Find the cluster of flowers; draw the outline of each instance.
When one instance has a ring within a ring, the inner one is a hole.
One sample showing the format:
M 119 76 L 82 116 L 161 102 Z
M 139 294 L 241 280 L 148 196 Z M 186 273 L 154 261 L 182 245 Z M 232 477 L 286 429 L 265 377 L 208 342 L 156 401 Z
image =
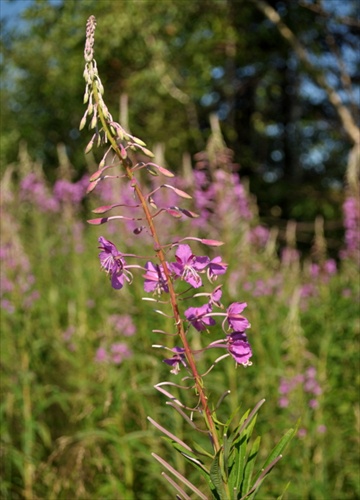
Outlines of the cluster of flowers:
M 340 252 L 340 256 L 342 259 L 353 258 L 360 263 L 360 202 L 359 197 L 351 196 L 345 200 L 343 205 L 345 236 L 345 248 Z
M 31 309 L 35 301 L 39 299 L 40 295 L 39 291 L 35 288 L 36 282 L 35 278 L 31 271 L 30 261 L 22 249 L 19 251 L 21 247 L 20 241 L 13 241 L 1 246 L 0 251 L 0 307 L 12 315 L 16 309 L 20 307 L 25 310 Z
M 199 307 L 189 307 L 184 313 L 188 327 L 192 326 L 200 332 L 216 325 L 215 316 L 223 317 L 222 330 L 225 334 L 225 338 L 212 342 L 203 350 L 213 348 L 225 348 L 238 364 L 246 366 L 251 365 L 250 359 L 253 354 L 245 332 L 250 326 L 249 321 L 241 314 L 246 307 L 246 303 L 235 302 L 230 305 L 225 312 L 214 312 L 213 307 L 223 308 L 220 301 L 222 294 L 221 285 L 215 288 L 212 293 L 199 293 L 194 296 L 206 296 L 209 302 Z M 103 237 L 99 237 L 100 251 L 99 257 L 101 266 L 110 276 L 111 284 L 114 289 L 121 289 L 126 282 L 131 283 L 133 279 L 132 269 L 137 268 L 145 271 L 144 277 L 144 291 L 158 295 L 169 292 L 163 267 L 159 264 L 155 264 L 150 261 L 146 262 L 145 266 L 127 264 L 125 258 L 129 256 L 120 252 L 114 244 Z M 175 261 L 166 264 L 173 280 L 181 279 L 193 288 L 198 289 L 203 285 L 201 274 L 206 274 L 211 284 L 221 275 L 226 272 L 227 264 L 223 263 L 220 257 L 210 258 L 206 256 L 195 256 L 188 244 L 178 244 L 175 254 Z M 173 354 L 172 358 L 163 360 L 172 367 L 172 372 L 177 374 L 181 365 L 186 366 L 184 348 L 176 347 L 171 350 Z
M 316 398 L 322 394 L 322 390 L 316 379 L 317 372 L 315 367 L 310 366 L 306 371 L 305 374 L 298 374 L 293 377 L 289 380 L 284 378 L 281 379 L 279 388 L 279 392 L 281 396 L 279 400 L 279 407 L 287 407 L 289 404 L 289 396 L 291 392 L 301 385 L 305 393 L 308 393 L 311 397 L 308 402 L 308 406 L 313 409 L 317 408 L 320 404 Z
M 290 406 L 290 400 L 292 395 L 300 388 L 304 393 L 308 395 L 307 402 L 308 407 L 312 410 L 316 410 L 319 406 L 319 402 L 318 398 L 323 393 L 322 389 L 317 380 L 317 371 L 315 367 L 311 366 L 304 373 L 300 373 L 289 379 L 283 378 L 280 380 L 279 391 L 280 397 L 278 403 L 280 408 L 285 408 Z M 326 432 L 326 427 L 323 423 L 317 426 L 317 432 L 322 434 Z M 303 427 L 298 430 L 299 437 L 305 437 L 307 433 L 307 429 Z M 298 403 L 296 403 L 296 407 L 299 407 Z
M 126 359 L 131 357 L 132 353 L 126 342 L 119 341 L 119 336 L 122 340 L 123 337 L 130 337 L 134 335 L 136 331 L 136 328 L 130 315 L 126 314 L 113 314 L 108 317 L 108 326 L 106 335 L 106 339 L 101 342 L 101 346 L 97 350 L 95 356 L 95 361 L 98 363 L 112 363 L 116 365 L 121 364 Z
M 20 183 L 20 200 L 28 202 L 37 207 L 42 212 L 48 212 L 57 213 L 61 212 L 64 203 L 68 203 L 75 206 L 79 205 L 86 195 L 86 190 L 88 183 L 88 178 L 85 176 L 77 182 L 72 182 L 62 179 L 57 180 L 54 185 L 52 193 L 41 176 L 35 172 L 31 172 L 22 179 Z

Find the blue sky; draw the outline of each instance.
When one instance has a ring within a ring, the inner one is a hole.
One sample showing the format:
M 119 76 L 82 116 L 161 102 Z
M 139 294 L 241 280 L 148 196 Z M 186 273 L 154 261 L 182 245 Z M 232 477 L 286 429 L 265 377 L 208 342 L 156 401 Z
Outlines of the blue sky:
M 0 19 L 6 19 L 8 23 L 12 26 L 19 22 L 21 12 L 32 4 L 34 0 L 0 0 Z M 62 0 L 48 0 L 52 4 L 58 4 L 62 2 Z

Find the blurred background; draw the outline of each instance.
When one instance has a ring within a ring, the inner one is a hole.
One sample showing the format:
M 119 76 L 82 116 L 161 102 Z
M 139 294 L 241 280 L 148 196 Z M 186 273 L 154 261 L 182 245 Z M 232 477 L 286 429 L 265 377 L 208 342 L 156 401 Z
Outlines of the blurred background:
M 142 254 L 147 243 L 133 237 L 131 224 L 96 228 L 85 225 L 95 205 L 128 196 L 125 186 L 100 191 L 92 198 L 85 195 L 89 177 L 104 153 L 96 150 L 85 157 L 84 150 L 91 137 L 89 130 L 78 131 L 84 108 L 83 52 L 86 20 L 92 13 L 97 19 L 95 56 L 105 91 L 105 100 L 115 120 L 146 142 L 156 156 L 156 161 L 179 175 L 181 187 L 193 190 L 192 208 L 201 214 L 200 222 L 168 222 L 161 227 L 164 237 L 192 231 L 194 236 L 219 238 L 227 242 L 222 258 L 229 263 L 227 300 L 247 300 L 254 333 L 254 367 L 235 373 L 231 364 L 210 378 L 217 395 L 231 386 L 233 394 L 224 404 L 224 416 L 241 402 L 246 410 L 264 396 L 268 400 L 260 428 L 267 453 L 286 430 L 301 418 L 298 442 L 291 447 L 278 472 L 273 472 L 259 499 L 276 498 L 291 480 L 286 499 L 353 499 L 359 497 L 359 348 L 359 99 L 360 77 L 359 42 L 360 21 L 358 0 L 162 0 L 1 0 L 1 121 L 0 146 L 2 227 L 1 232 L 2 426 L 0 495 L 5 499 L 62 498 L 154 499 L 161 479 L 149 451 L 172 454 L 146 425 L 146 414 L 174 422 L 179 435 L 188 439 L 184 422 L 173 417 L 151 385 L 170 375 L 150 346 L 160 342 L 152 332 L 158 318 L 143 308 L 141 282 L 116 293 L 99 270 L 97 240 L 100 234 L 123 246 L 122 251 Z

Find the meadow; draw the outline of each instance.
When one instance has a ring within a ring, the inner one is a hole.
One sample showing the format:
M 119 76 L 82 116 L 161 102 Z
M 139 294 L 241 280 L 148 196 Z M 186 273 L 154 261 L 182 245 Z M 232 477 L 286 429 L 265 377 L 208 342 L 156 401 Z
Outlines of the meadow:
M 163 343 L 165 339 L 151 330 L 171 328 L 171 318 L 160 318 L 154 311 L 154 303 L 143 301 L 144 291 L 139 279 L 119 290 L 112 289 L 106 274 L 100 271 L 98 237 L 102 235 L 122 247 L 123 253 L 151 254 L 150 240 L 134 233 L 134 221 L 112 221 L 101 228 L 86 224 L 91 209 L 115 194 L 123 200 L 130 196 L 124 184 L 106 184 L 91 197 L 85 196 L 89 175 L 75 182 L 73 169 L 59 147 L 58 180 L 51 186 L 46 180 L 41 165 L 31 160 L 23 146 L 17 163 L 7 167 L 2 178 L 1 265 L 1 498 L 5 500 L 30 499 L 71 499 L 148 500 L 175 497 L 160 474 L 160 465 L 151 457 L 151 451 L 160 454 L 202 489 L 201 478 L 176 455 L 146 417 L 150 416 L 186 441 L 191 436 L 185 421 L 163 402 L 165 398 L 152 387 L 162 380 L 180 381 L 163 361 L 163 352 L 150 346 Z M 224 155 L 210 166 L 204 153 L 196 158 L 194 170 L 179 176 L 178 187 L 190 189 L 194 198 L 187 205 L 200 215 L 198 219 L 174 219 L 166 214 L 161 220 L 160 231 L 168 240 L 191 232 L 192 236 L 224 240 L 222 259 L 229 264 L 223 293 L 227 301 L 247 301 L 247 316 L 252 325 L 248 335 L 253 349 L 252 366 L 234 368 L 234 361 L 226 358 L 207 375 L 206 384 L 218 398 L 228 389 L 232 392 L 224 399 L 217 415 L 225 418 L 239 406 L 243 412 L 265 397 L 254 432 L 262 437 L 262 454 L 268 453 L 290 427 L 298 426 L 296 435 L 284 452 L 284 456 L 265 480 L 256 498 L 312 499 L 354 499 L 360 497 L 359 478 L 359 283 L 358 264 L 359 222 L 358 199 L 349 191 L 344 206 L 344 238 L 338 258 L 329 258 L 321 228 L 317 231 L 311 253 L 303 256 L 296 248 L 295 223 L 289 223 L 286 245 L 279 246 L 276 231 L 267 229 L 259 220 L 256 203 L 245 185 L 231 171 L 231 157 Z M 205 351 L 199 361 L 204 372 L 213 356 Z M 200 344 L 196 331 L 191 340 L 194 350 Z M 166 203 L 172 204 L 173 191 L 168 190 Z

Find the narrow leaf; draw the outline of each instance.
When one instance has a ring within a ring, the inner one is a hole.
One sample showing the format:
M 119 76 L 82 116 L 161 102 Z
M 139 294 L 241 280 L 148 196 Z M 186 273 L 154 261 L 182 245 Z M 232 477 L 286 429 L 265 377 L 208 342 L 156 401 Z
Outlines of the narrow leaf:
M 252 476 L 254 468 L 257 455 L 260 447 L 261 438 L 259 435 L 255 440 L 250 451 L 246 464 L 243 476 L 242 487 L 242 492 L 247 492 L 250 488 Z
M 213 483 L 220 498 L 226 498 L 226 496 L 223 481 L 221 470 L 220 461 L 220 456 L 221 450 L 219 450 L 219 451 L 216 455 L 211 465 L 210 470 L 210 476 L 212 483 Z
M 280 455 L 287 445 L 292 438 L 293 438 L 296 431 L 293 429 L 289 429 L 287 432 L 281 439 L 271 452 L 265 461 L 263 465 L 263 469 L 265 469 L 274 459 Z
M 208 500 L 206 496 L 197 488 L 181 474 L 177 471 L 168 463 L 163 459 L 161 457 L 154 453 L 152 453 L 152 456 L 158 461 L 171 473 L 178 479 L 182 482 L 190 489 L 195 493 L 198 495 L 201 500 Z
M 182 447 L 190 452 L 194 453 L 194 450 L 193 450 L 184 442 L 159 424 L 150 417 L 148 416 L 147 418 L 156 428 L 169 437 L 174 441 L 181 445 Z
M 251 495 L 253 496 L 250 498 L 254 498 L 255 495 L 254 495 L 261 485 L 265 477 L 271 470 L 282 457 L 282 455 L 280 455 L 270 463 L 266 468 L 262 470 L 260 475 L 259 477 L 250 491 L 243 496 L 242 496 L 240 500 L 243 500 L 247 498 Z
M 176 490 L 182 496 L 184 500 L 191 500 L 191 496 L 190 498 L 181 487 L 169 476 L 164 472 L 162 472 L 162 475 Z

